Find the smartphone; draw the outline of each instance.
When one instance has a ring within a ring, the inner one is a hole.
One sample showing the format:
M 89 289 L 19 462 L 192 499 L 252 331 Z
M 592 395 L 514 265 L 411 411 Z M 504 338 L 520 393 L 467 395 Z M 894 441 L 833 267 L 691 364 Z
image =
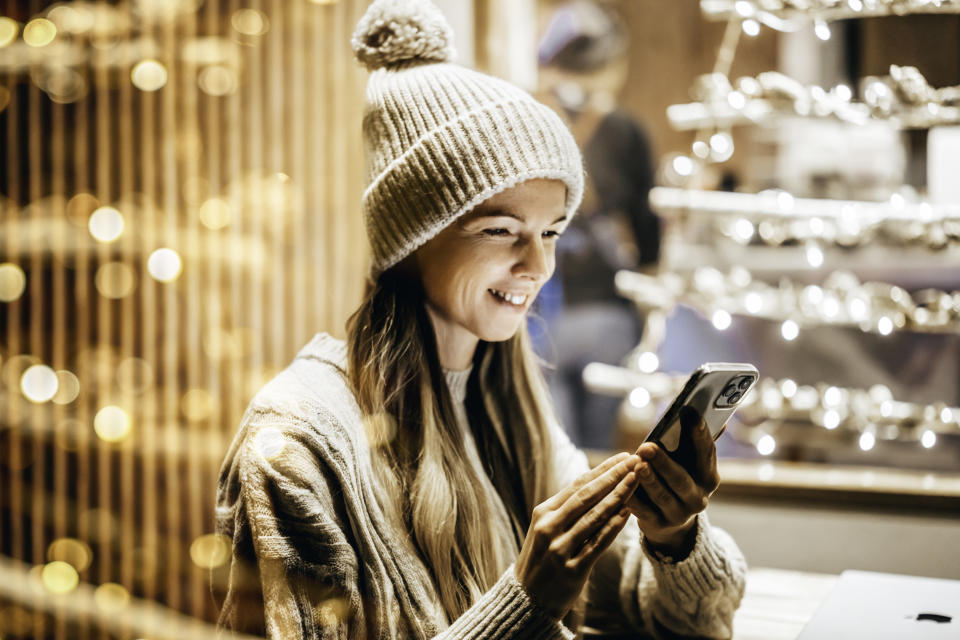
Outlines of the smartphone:
M 714 441 L 721 435 L 729 418 L 733 415 L 742 400 L 758 380 L 759 375 L 757 369 L 749 363 L 705 363 L 692 373 L 682 389 L 647 437 L 644 442 L 655 442 L 675 460 L 687 469 L 692 469 L 695 459 L 695 453 L 689 445 L 689 439 L 682 438 L 681 412 L 687 407 L 692 408 L 706 423 Z

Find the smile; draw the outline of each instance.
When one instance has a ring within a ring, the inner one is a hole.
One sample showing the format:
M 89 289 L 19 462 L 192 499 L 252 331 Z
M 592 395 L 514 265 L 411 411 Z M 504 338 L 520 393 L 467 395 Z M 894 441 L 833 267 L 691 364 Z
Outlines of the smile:
M 528 294 L 513 294 L 492 289 L 487 290 L 496 297 L 514 306 L 522 307 L 526 302 L 528 298 Z

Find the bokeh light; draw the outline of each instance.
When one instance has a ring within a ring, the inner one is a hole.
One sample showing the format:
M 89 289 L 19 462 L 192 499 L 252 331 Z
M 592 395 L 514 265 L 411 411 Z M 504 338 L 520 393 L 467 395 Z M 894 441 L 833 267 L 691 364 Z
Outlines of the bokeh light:
M 233 93 L 236 89 L 237 85 L 237 78 L 235 72 L 231 69 L 222 65 L 211 65 L 204 68 L 200 73 L 198 77 L 198 84 L 201 90 L 206 94 L 219 97 Z
M 58 385 L 57 391 L 51 399 L 53 403 L 61 405 L 71 404 L 79 395 L 80 387 L 79 380 L 75 374 L 70 371 L 64 370 L 57 370 L 56 374 Z
M 148 259 L 147 267 L 150 274 L 157 280 L 163 282 L 170 282 L 176 279 L 180 274 L 182 266 L 181 260 L 179 255 L 175 250 L 168 248 L 160 248 L 151 253 Z
M 649 391 L 643 387 L 636 387 L 629 394 L 628 398 L 631 405 L 637 408 L 643 408 L 650 404 L 651 397 Z
M 43 47 L 51 43 L 57 35 L 57 29 L 53 22 L 44 18 L 35 18 L 25 25 L 23 32 L 23 39 L 29 46 L 36 47 Z
M 99 200 L 90 193 L 80 192 L 71 197 L 67 204 L 66 210 L 66 214 L 69 221 L 79 227 L 86 227 L 89 223 L 90 217 L 100 206 Z
M 231 16 L 231 26 L 239 33 L 248 36 L 259 36 L 265 34 L 269 29 L 269 22 L 265 14 L 259 10 L 248 8 L 242 8 L 235 11 Z
M 208 419 L 214 411 L 215 407 L 215 400 L 211 393 L 205 389 L 196 388 L 191 389 L 184 393 L 181 399 L 181 409 L 185 417 L 192 422 L 199 422 Z
M 24 291 L 26 286 L 26 276 L 21 267 L 12 263 L 0 263 L 0 302 L 11 302 L 20 298 Z
M 107 243 L 115 241 L 122 234 L 124 227 L 124 220 L 122 215 L 117 209 L 107 206 L 102 206 L 95 210 L 90 216 L 88 225 L 89 231 L 94 238 L 101 242 Z
M 167 83 L 167 71 L 164 65 L 156 60 L 148 59 L 140 62 L 135 65 L 131 72 L 131 79 L 134 85 L 140 90 L 149 92 L 161 89 Z
M 129 591 L 120 584 L 108 582 L 97 587 L 94 593 L 94 600 L 97 608 L 106 613 L 117 613 L 122 611 L 129 605 L 131 597 Z
M 221 534 L 212 533 L 200 536 L 191 543 L 189 553 L 194 564 L 203 569 L 211 569 L 224 565 L 230 557 L 231 539 Z
M 799 326 L 794 320 L 785 320 L 781 326 L 781 334 L 784 340 L 789 341 L 795 340 L 799 334 Z
M 60 561 L 68 563 L 78 572 L 84 571 L 90 564 L 92 560 L 92 552 L 89 546 L 83 541 L 72 538 L 60 538 L 51 543 L 48 547 L 46 556 L 48 561 Z
M 127 413 L 119 407 L 112 405 L 108 405 L 99 410 L 94 419 L 94 430 L 100 438 L 108 442 L 119 442 L 128 436 L 131 429 L 130 419 Z
M 925 430 L 922 434 L 921 439 L 921 443 L 923 447 L 928 448 L 932 448 L 936 443 L 937 438 L 935 433 L 930 430 Z
M 640 371 L 646 373 L 654 373 L 659 367 L 659 358 L 654 352 L 646 351 L 641 354 L 638 358 L 637 365 Z
M 200 208 L 198 213 L 201 223 L 206 227 L 212 230 L 217 230 L 225 227 L 233 220 L 233 213 L 230 204 L 221 198 L 210 198 L 203 203 Z
M 5 16 L 0 16 L 0 48 L 5 47 L 12 43 L 16 38 L 19 32 L 19 24 L 14 20 Z
M 41 579 L 44 587 L 53 594 L 61 594 L 68 593 L 76 588 L 79 582 L 79 576 L 77 570 L 70 564 L 64 561 L 56 560 L 45 564 L 41 572 Z
M 759 453 L 764 456 L 768 456 L 774 452 L 776 448 L 776 441 L 773 436 L 766 434 L 762 435 L 756 443 L 756 448 Z
M 23 394 L 30 401 L 36 403 L 43 403 L 52 399 L 58 390 L 58 378 L 53 369 L 46 365 L 36 364 L 27 369 L 23 374 L 20 381 L 20 387 Z
M 98 292 L 106 298 L 117 299 L 125 297 L 133 291 L 135 284 L 135 275 L 133 270 L 129 265 L 119 262 L 110 262 L 98 267 L 95 277 L 95 285 Z

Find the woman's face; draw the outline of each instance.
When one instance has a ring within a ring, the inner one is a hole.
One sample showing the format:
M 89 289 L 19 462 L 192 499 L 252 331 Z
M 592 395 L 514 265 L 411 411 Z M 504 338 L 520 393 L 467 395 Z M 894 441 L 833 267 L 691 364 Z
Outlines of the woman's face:
M 554 271 L 556 239 L 566 227 L 565 207 L 566 185 L 559 180 L 533 179 L 495 195 L 452 223 L 417 251 L 415 257 L 424 286 L 429 311 L 437 331 L 438 343 L 442 354 L 447 343 L 471 344 L 471 356 L 477 340 L 504 341 L 515 334 L 538 292 Z

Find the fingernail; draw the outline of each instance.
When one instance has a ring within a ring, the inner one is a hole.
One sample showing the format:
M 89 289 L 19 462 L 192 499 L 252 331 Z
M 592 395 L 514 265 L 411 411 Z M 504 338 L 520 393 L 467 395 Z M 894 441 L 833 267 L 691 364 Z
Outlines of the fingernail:
M 654 459 L 658 454 L 658 447 L 654 445 L 649 446 L 645 446 L 640 449 L 639 452 L 641 458 L 648 461 Z
M 680 409 L 680 419 L 682 428 L 689 430 L 695 429 L 700 422 L 700 415 L 696 410 L 688 405 L 685 406 Z

